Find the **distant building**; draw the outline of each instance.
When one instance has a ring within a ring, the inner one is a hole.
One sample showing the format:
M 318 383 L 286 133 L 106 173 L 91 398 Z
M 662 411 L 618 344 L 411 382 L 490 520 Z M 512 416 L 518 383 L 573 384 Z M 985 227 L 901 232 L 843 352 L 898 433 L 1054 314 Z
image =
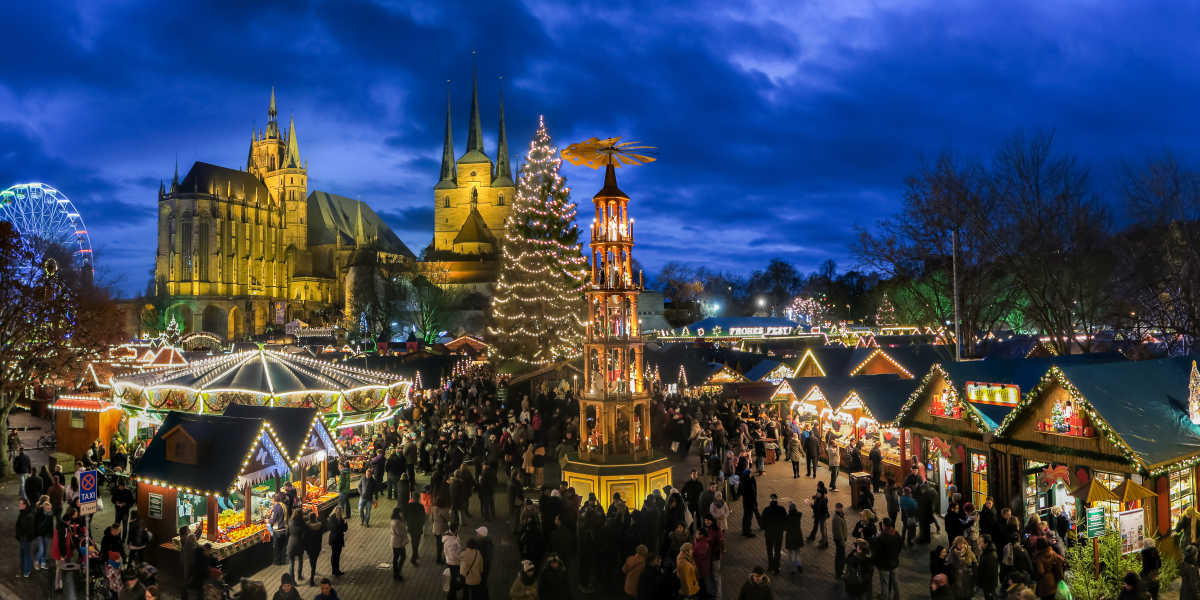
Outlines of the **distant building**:
M 658 292 L 644 291 L 639 294 L 638 301 L 638 309 L 639 329 L 646 334 L 652 334 L 658 331 L 668 331 L 672 329 L 665 318 L 665 305 L 663 293 Z
M 171 311 L 179 315 L 184 332 L 205 330 L 230 339 L 263 332 L 269 324 L 279 325 L 343 303 L 348 265 L 355 251 L 371 249 L 382 260 L 413 260 L 415 256 L 370 207 L 360 201 L 322 191 L 309 192 L 307 162 L 301 160 L 294 119 L 284 133 L 280 128 L 272 89 L 266 130 L 253 131 L 245 169 L 239 170 L 196 161 L 181 181 L 177 170 L 169 190 L 160 185 L 158 197 L 158 241 L 154 274 L 157 292 L 171 299 Z
M 500 103 L 498 127 L 498 142 L 494 161 L 484 151 L 477 80 L 473 84 L 465 153 L 456 160 L 452 134 L 450 103 L 448 97 L 442 161 L 439 179 L 433 189 L 434 203 L 434 237 L 423 258 L 429 271 L 437 274 L 446 283 L 489 295 L 498 275 L 498 250 L 505 233 L 505 222 L 511 209 L 515 188 L 509 157 L 502 97 Z

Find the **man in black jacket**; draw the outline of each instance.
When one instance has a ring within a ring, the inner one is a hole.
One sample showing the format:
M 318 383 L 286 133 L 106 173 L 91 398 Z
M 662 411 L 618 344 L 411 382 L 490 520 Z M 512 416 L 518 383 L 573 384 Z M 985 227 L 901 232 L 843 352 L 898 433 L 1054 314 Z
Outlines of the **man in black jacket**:
M 393 499 L 400 498 L 397 488 L 402 475 L 406 470 L 402 453 L 398 450 L 394 450 L 386 460 L 385 466 L 388 482 L 387 499 Z
M 871 545 L 871 554 L 874 565 L 879 572 L 881 600 L 898 600 L 900 596 L 895 571 L 898 567 L 903 543 L 902 539 L 894 528 L 894 522 L 889 518 L 883 518 L 881 533 L 873 539 L 869 541 Z
M 779 574 L 783 536 L 787 520 L 787 511 L 778 502 L 778 496 L 773 493 L 770 497 L 770 503 L 762 512 L 760 521 L 765 533 L 766 550 L 768 559 L 768 570 L 777 575 Z
M 806 465 L 806 476 L 814 478 L 817 476 L 817 470 L 820 451 L 820 442 L 815 431 L 809 431 L 804 441 L 804 446 Z
M 412 556 L 410 561 L 413 566 L 418 564 L 417 557 L 423 529 L 426 519 L 425 508 L 421 503 L 417 494 L 413 493 L 410 497 L 410 501 L 404 505 L 403 511 L 405 520 L 412 546 Z
M 701 518 L 699 503 L 700 496 L 704 490 L 704 486 L 700 480 L 697 470 L 692 470 L 688 481 L 682 486 L 681 493 L 689 510 L 695 522 L 699 522 Z
M 755 536 L 751 531 L 751 518 L 753 517 L 758 520 L 760 528 L 762 525 L 762 520 L 758 509 L 757 496 L 757 483 L 752 472 L 748 471 L 742 479 L 739 490 L 743 504 L 742 535 L 749 538 Z

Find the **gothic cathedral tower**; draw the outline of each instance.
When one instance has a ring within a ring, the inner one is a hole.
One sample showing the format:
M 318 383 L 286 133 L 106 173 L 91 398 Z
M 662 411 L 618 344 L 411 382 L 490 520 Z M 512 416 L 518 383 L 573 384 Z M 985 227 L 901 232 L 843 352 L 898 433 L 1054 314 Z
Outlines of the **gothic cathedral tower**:
M 502 96 L 500 102 L 497 155 L 495 162 L 484 153 L 479 105 L 477 77 L 474 77 L 470 108 L 466 152 L 455 161 L 450 112 L 450 100 L 448 96 L 442 161 L 439 181 L 434 187 L 435 212 L 434 237 L 431 249 L 441 257 L 460 256 L 485 256 L 495 254 L 504 235 L 506 219 L 509 213 L 515 189 L 509 158 Z
M 275 205 L 284 207 L 285 230 L 283 243 L 285 248 L 293 245 L 298 251 L 306 250 L 308 245 L 306 220 L 307 216 L 307 162 L 300 161 L 294 118 L 290 122 L 287 133 L 281 135 L 277 118 L 275 94 L 272 87 L 268 115 L 267 129 L 262 132 L 252 131 L 252 139 L 246 169 L 265 184 Z

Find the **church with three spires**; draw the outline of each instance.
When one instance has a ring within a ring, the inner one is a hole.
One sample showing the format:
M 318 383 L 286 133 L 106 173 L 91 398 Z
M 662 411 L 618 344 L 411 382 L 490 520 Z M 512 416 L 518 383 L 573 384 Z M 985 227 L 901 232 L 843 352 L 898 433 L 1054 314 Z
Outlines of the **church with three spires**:
M 476 77 L 473 81 L 465 152 L 455 159 L 450 101 L 448 96 L 440 176 L 433 188 L 434 204 L 434 237 L 423 255 L 430 271 L 443 273 L 445 282 L 454 286 L 489 296 L 498 273 L 498 254 L 515 191 L 515 187 L 509 155 L 502 95 L 499 101 L 499 112 L 495 161 L 485 152 L 479 100 L 478 82 Z
M 263 332 L 271 325 L 280 326 L 294 319 L 321 321 L 335 314 L 332 309 L 346 302 L 346 276 L 357 254 L 369 251 L 386 261 L 411 261 L 417 258 L 381 218 L 363 201 L 308 188 L 308 163 L 301 158 L 294 118 L 283 132 L 278 123 L 275 95 L 272 89 L 265 130 L 253 130 L 245 168 L 230 168 L 196 161 L 181 180 L 177 169 L 169 187 L 161 184 L 158 196 L 158 239 L 154 272 L 155 293 L 168 301 L 171 312 L 178 315 L 185 331 L 207 331 L 232 339 Z

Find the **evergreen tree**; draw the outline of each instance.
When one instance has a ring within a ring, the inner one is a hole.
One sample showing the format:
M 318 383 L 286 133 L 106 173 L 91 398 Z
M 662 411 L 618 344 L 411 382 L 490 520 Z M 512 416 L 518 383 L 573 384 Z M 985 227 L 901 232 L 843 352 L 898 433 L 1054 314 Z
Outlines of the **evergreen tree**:
M 570 191 L 559 171 L 561 161 L 548 133 L 543 118 L 539 117 L 539 125 L 522 165 L 511 212 L 507 218 L 496 293 L 492 300 L 488 331 L 497 352 L 497 361 L 523 368 L 534 367 L 576 357 L 580 354 L 585 325 L 583 318 L 586 307 L 582 290 L 585 282 L 586 264 L 579 245 L 580 232 L 574 221 L 577 206 L 568 199 Z
M 884 291 L 878 306 L 875 317 L 875 324 L 880 327 L 896 325 L 896 309 L 888 294 Z

